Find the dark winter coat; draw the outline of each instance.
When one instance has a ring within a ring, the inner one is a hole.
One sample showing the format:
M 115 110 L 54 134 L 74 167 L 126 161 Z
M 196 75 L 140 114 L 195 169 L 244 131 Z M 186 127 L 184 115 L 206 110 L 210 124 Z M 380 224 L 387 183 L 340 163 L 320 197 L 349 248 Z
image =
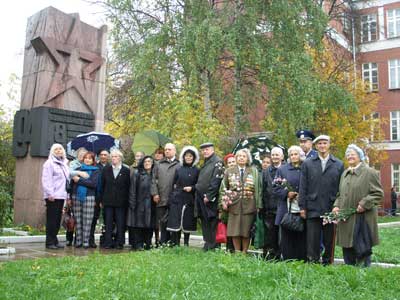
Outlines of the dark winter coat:
M 224 166 L 222 161 L 215 153 L 212 156 L 205 160 L 203 167 L 201 168 L 196 186 L 196 202 L 198 214 L 202 217 L 208 219 L 216 218 L 218 209 L 218 197 L 219 189 L 222 179 L 224 175 Z M 210 201 L 206 204 L 204 203 L 204 196 L 205 194 Z
M 272 183 L 278 169 L 271 165 L 265 170 L 263 170 L 262 175 L 262 202 L 263 209 L 262 211 L 266 214 L 276 214 L 279 198 L 280 197 L 278 197 L 272 193 Z
M 198 180 L 199 170 L 194 165 L 193 167 L 185 165 L 176 170 L 173 183 L 174 187 L 169 204 L 169 212 L 167 230 L 171 231 L 196 232 L 196 218 L 194 217 L 195 193 L 195 186 Z M 192 192 L 187 192 L 182 189 L 188 186 L 192 187 Z
M 121 169 L 117 177 L 115 179 L 113 173 L 113 169 L 111 165 L 104 167 L 101 176 L 101 194 L 99 195 L 100 201 L 104 206 L 115 207 L 127 207 L 128 205 L 129 194 L 130 180 L 130 171 L 128 167 L 122 165 Z
M 295 167 L 290 163 L 289 163 L 282 166 L 278 169 L 276 173 L 276 177 L 285 178 L 290 186 L 292 187 L 294 192 L 299 192 L 300 177 L 301 169 Z M 273 195 L 279 199 L 276 216 L 275 225 L 280 225 L 282 219 L 284 214 L 288 212 L 287 201 L 288 194 L 288 190 L 283 187 L 282 185 L 278 185 L 274 184 L 273 187 Z
M 304 210 L 305 208 L 307 218 L 318 218 L 325 213 L 330 212 L 332 209 L 333 204 L 336 199 L 339 188 L 340 177 L 344 170 L 343 162 L 330 154 L 324 171 L 322 171 L 321 161 L 318 156 L 307 159 L 302 163 L 301 172 L 299 194 L 299 203 L 300 209 Z
M 318 152 L 316 150 L 312 149 L 311 149 L 306 156 L 307 160 L 308 158 L 312 158 L 318 156 Z
M 131 180 L 129 194 L 129 205 L 127 219 L 127 226 L 139 228 L 155 228 L 156 222 L 156 205 L 152 199 L 151 193 L 152 175 L 143 170 L 137 170 L 131 175 Z
M 168 206 L 168 202 L 170 195 L 172 191 L 174 175 L 176 170 L 180 166 L 179 162 L 176 158 L 171 162 L 166 158 L 164 158 L 154 164 L 151 192 L 152 196 L 156 195 L 160 195 L 160 201 L 156 206 L 161 207 Z

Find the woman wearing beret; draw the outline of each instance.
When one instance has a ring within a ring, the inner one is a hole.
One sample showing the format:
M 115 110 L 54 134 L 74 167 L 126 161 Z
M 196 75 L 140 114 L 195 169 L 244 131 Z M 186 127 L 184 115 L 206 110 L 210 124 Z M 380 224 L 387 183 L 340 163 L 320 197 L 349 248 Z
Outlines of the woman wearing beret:
M 364 162 L 365 157 L 363 151 L 357 146 L 352 144 L 347 147 L 345 155 L 348 162 L 349 166 L 344 172 L 341 177 L 339 188 L 339 195 L 336 200 L 332 212 L 338 213 L 355 209 L 356 213 L 352 215 L 345 221 L 340 221 L 337 225 L 337 234 L 336 238 L 337 244 L 343 248 L 343 255 L 345 263 L 351 265 L 360 264 L 364 266 L 369 266 L 371 262 L 372 246 L 379 244 L 377 221 L 377 206 L 384 195 L 378 174 L 375 170 L 367 166 Z M 358 235 L 354 233 L 363 228 L 366 228 L 369 247 L 368 251 L 359 252 L 362 246 L 359 242 Z
M 145 249 L 147 250 L 151 248 L 151 240 L 153 231 L 156 225 L 156 204 L 153 200 L 151 195 L 152 173 L 154 162 L 152 156 L 144 156 L 139 162 L 137 168 L 131 176 L 129 195 L 129 204 L 127 220 L 127 226 L 129 226 L 131 231 L 135 237 L 132 241 L 131 246 L 133 250 L 140 250 Z
M 235 155 L 237 165 L 226 170 L 223 181 L 224 189 L 221 197 L 223 209 L 228 211 L 229 215 L 228 219 L 227 236 L 232 238 L 235 251 L 240 252 L 247 253 L 250 241 L 250 229 L 256 217 L 257 209 L 261 208 L 261 184 L 258 170 L 251 166 L 252 158 L 248 149 L 240 149 Z

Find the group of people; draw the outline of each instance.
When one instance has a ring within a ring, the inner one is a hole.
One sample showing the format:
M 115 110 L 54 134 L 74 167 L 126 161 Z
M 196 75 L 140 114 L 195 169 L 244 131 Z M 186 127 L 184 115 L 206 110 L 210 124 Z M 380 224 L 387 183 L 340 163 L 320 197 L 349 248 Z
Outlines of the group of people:
M 264 217 L 265 231 L 265 240 L 264 253 L 267 258 L 295 259 L 326 264 L 332 264 L 334 257 L 334 251 L 335 243 L 343 248 L 343 256 L 346 264 L 361 264 L 368 267 L 371 262 L 372 247 L 378 243 L 377 216 L 377 207 L 383 197 L 383 191 L 377 172 L 365 163 L 365 155 L 361 148 L 354 144 L 348 145 L 345 156 L 349 167 L 345 170 L 343 162 L 330 153 L 330 137 L 326 135 L 314 136 L 311 131 L 303 130 L 297 132 L 300 144 L 291 146 L 288 150 L 288 163 L 283 162 L 283 151 L 279 148 L 273 148 L 270 155 L 271 164 L 263 172 L 263 204 L 262 213 Z M 281 225 L 283 217 L 289 212 L 300 217 L 304 220 L 304 229 L 300 231 L 289 230 Z M 368 251 L 359 252 L 359 233 L 361 226 L 367 230 L 369 239 Z M 334 216 L 346 212 L 346 219 L 336 223 L 326 222 L 320 217 L 330 213 Z
M 227 235 L 232 251 L 247 253 L 251 240 L 251 229 L 258 214 L 264 226 L 264 239 L 263 254 L 266 259 L 285 260 L 297 259 L 312 262 L 320 262 L 322 253 L 322 264 L 333 263 L 334 239 L 342 247 L 345 263 L 350 264 L 362 263 L 367 267 L 370 263 L 371 251 L 359 255 L 356 233 L 361 223 L 366 225 L 371 239 L 370 248 L 378 243 L 377 219 L 377 205 L 383 197 L 383 192 L 377 173 L 364 162 L 365 156 L 362 150 L 354 144 L 349 145 L 345 154 L 349 167 L 345 170 L 343 162 L 330 153 L 330 137 L 325 135 L 314 137 L 311 131 L 303 130 L 297 132 L 300 144 L 289 147 L 285 164 L 283 148 L 275 147 L 262 159 L 262 170 L 258 170 L 252 163 L 252 157 L 248 149 L 242 149 L 233 154 L 226 155 L 223 160 L 216 154 L 212 143 L 200 144 L 200 152 L 193 146 L 184 146 L 178 157 L 175 145 L 170 142 L 151 156 L 136 152 L 134 165 L 129 167 L 123 163 L 123 154 L 118 150 L 98 152 L 98 162 L 94 153 L 84 150 L 78 151 L 77 159 L 68 164 L 63 146 L 55 143 L 51 148 L 49 158 L 44 165 L 42 179 L 47 211 L 46 236 L 46 247 L 53 249 L 63 247 L 57 239 L 64 202 L 73 208 L 76 220 L 75 247 L 95 247 L 94 230 L 102 208 L 105 227 L 103 248 L 123 249 L 125 242 L 125 230 L 129 229 L 129 243 L 133 249 L 151 249 L 153 233 L 157 244 L 180 245 L 182 231 L 184 235 L 184 244 L 188 246 L 190 233 L 197 231 L 197 219 L 200 218 L 205 251 L 219 247 L 215 240 L 218 221 L 222 213 L 227 215 Z M 282 226 L 281 221 L 287 213 L 300 216 L 304 223 L 302 231 L 293 231 Z M 354 209 L 355 213 L 336 225 L 323 223 L 321 216 L 327 213 L 337 214 L 348 209 Z M 197 165 L 202 157 L 204 161 L 201 169 Z M 69 189 L 71 197 L 66 196 Z

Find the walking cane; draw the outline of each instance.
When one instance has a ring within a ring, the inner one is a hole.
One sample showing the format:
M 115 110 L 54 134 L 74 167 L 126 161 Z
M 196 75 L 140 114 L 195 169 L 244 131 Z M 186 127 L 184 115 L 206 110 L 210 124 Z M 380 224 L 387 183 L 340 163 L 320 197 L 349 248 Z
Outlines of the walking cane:
M 333 237 L 331 253 L 330 262 L 332 265 L 334 262 L 334 255 L 335 251 L 336 235 L 336 224 L 333 224 Z

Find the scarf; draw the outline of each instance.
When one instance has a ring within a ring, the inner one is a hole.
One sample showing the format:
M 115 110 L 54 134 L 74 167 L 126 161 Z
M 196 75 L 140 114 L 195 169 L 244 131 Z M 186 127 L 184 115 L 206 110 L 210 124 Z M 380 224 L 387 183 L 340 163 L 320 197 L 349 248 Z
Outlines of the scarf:
M 78 200 L 83 203 L 84 202 L 86 201 L 87 189 L 87 187 L 83 185 L 80 185 L 78 181 L 77 192 L 77 200 Z M 99 169 L 95 166 L 90 166 L 83 164 L 82 163 L 80 170 L 81 171 L 87 172 L 91 178 L 93 172 Z

